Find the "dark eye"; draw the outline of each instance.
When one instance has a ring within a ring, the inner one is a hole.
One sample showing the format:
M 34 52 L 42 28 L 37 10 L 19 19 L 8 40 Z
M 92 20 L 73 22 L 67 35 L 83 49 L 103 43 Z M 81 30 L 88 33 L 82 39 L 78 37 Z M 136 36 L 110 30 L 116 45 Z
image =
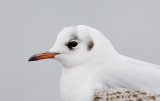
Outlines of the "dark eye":
M 67 44 L 68 48 L 76 47 L 78 44 L 78 42 L 74 41 L 72 41 Z

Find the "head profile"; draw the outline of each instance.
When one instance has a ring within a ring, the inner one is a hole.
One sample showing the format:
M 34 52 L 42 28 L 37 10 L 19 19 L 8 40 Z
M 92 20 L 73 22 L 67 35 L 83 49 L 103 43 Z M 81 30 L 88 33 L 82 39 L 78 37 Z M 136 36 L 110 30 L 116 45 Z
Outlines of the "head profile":
M 45 59 L 49 58 L 53 58 L 57 60 L 63 65 L 66 67 L 71 67 L 79 65 L 83 63 L 88 62 L 98 56 L 105 55 L 102 53 L 106 53 L 108 50 L 108 53 L 110 53 L 114 51 L 114 49 L 108 40 L 97 30 L 88 26 L 83 25 L 79 25 L 79 26 L 66 27 L 57 35 L 57 39 L 55 43 L 51 49 L 49 51 L 37 54 L 31 57 L 29 60 L 30 61 Z

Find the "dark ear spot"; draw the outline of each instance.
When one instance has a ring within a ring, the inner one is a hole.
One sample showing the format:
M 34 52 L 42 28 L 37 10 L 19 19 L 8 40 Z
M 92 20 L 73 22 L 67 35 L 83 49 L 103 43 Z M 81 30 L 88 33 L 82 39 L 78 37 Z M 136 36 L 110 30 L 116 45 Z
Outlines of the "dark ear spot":
M 94 44 L 94 43 L 91 39 L 88 43 L 87 47 L 89 51 L 93 48 Z

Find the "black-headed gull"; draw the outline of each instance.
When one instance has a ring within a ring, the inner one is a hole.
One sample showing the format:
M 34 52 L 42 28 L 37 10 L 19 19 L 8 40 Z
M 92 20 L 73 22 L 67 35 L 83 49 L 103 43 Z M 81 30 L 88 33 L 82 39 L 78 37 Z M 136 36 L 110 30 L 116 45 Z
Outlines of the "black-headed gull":
M 94 90 L 98 88 L 111 88 L 115 89 L 120 88 L 125 88 L 131 90 L 135 90 L 148 92 L 157 94 L 160 93 L 160 66 L 153 64 L 134 59 L 124 56 L 118 53 L 114 48 L 110 42 L 102 33 L 95 29 L 88 26 L 82 25 L 77 26 L 66 27 L 59 33 L 55 45 L 48 51 L 44 52 L 33 55 L 28 61 L 32 61 L 44 59 L 53 58 L 57 60 L 64 66 L 61 78 L 60 88 L 63 101 L 93 101 L 93 96 Z

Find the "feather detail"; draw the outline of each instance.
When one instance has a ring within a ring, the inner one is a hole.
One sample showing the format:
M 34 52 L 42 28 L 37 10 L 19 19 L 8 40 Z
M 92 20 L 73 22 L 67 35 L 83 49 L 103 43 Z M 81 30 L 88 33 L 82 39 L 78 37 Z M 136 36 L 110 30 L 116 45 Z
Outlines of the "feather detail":
M 96 89 L 94 93 L 94 101 L 160 101 L 160 95 L 158 94 L 150 94 L 152 93 L 138 91 L 125 89 L 124 88 L 118 89 L 113 89 L 109 88 L 111 89 Z

